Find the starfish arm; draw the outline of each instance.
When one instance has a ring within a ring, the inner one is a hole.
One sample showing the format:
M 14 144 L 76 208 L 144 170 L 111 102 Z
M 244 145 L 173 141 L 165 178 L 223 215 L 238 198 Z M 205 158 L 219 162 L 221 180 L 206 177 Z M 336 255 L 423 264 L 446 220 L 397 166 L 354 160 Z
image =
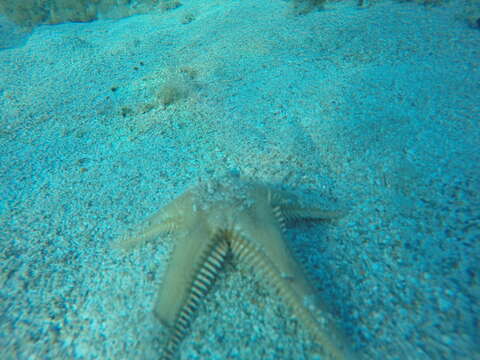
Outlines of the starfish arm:
M 197 308 L 207 294 L 223 266 L 228 249 L 222 232 L 212 233 L 204 221 L 199 219 L 189 226 L 190 231 L 178 235 L 175 247 L 164 278 L 158 293 L 154 309 L 155 316 L 169 329 L 169 335 L 162 360 L 168 360 L 174 357 L 180 343 L 186 334 L 195 315 Z
M 253 200 L 253 205 L 240 213 L 237 219 L 239 234 L 248 239 L 252 239 L 252 244 L 254 243 L 258 253 L 264 254 L 270 261 L 281 276 L 287 279 L 294 279 L 293 283 L 298 284 L 298 293 L 306 296 L 312 294 L 311 289 L 304 278 L 303 273 L 292 255 L 291 251 L 283 237 L 284 221 L 279 207 L 272 208 L 270 201 L 271 197 L 271 193 L 268 189 L 258 188 L 250 194 Z
M 239 214 L 237 230 L 232 237 L 231 244 L 232 252 L 237 258 L 263 273 L 265 278 L 288 304 L 299 319 L 310 328 L 323 347 L 327 359 L 353 359 L 343 337 L 331 315 L 319 299 L 315 291 L 308 283 L 301 267 L 294 258 L 283 236 L 281 215 L 278 208 L 272 208 L 268 196 L 261 196 L 261 191 L 251 196 L 255 201 L 251 207 Z
M 118 242 L 114 244 L 114 247 L 123 249 L 124 250 L 130 250 L 148 241 L 153 239 L 162 233 L 174 232 L 183 227 L 183 221 L 190 216 L 191 212 L 188 208 L 192 206 L 191 192 L 187 192 L 175 200 L 169 203 L 159 211 L 148 218 L 144 223 L 141 230 L 134 233 L 123 236 Z
M 295 221 L 304 219 L 309 220 L 324 220 L 340 218 L 345 215 L 345 211 L 341 210 L 336 210 L 304 205 L 299 200 L 297 196 L 289 192 L 282 190 L 271 190 L 263 186 L 262 191 L 268 193 L 269 202 L 272 208 L 279 208 L 282 216 L 282 221 L 290 223 Z
M 292 222 L 303 219 L 310 220 L 321 220 L 336 219 L 341 217 L 345 215 L 345 211 L 339 210 L 331 210 L 313 207 L 306 207 L 298 205 L 294 206 L 290 205 L 291 206 L 285 206 L 280 208 L 282 215 L 286 222 Z
M 292 310 L 295 315 L 313 334 L 321 346 L 326 359 L 337 360 L 351 360 L 355 359 L 348 347 L 346 342 L 333 317 L 318 298 L 315 291 L 308 284 L 299 265 L 292 259 L 279 263 L 278 259 L 273 259 L 256 245 L 256 241 L 252 241 L 241 235 L 237 235 L 232 242 L 232 252 L 237 259 L 259 273 L 262 279 L 272 286 Z M 279 249 L 279 253 L 286 250 Z
M 174 223 L 170 222 L 164 222 L 166 223 L 153 224 L 147 227 L 142 231 L 135 235 L 126 235 L 122 237 L 119 241 L 114 244 L 114 247 L 129 251 L 130 250 L 148 241 L 153 239 L 162 233 L 174 231 L 176 227 Z
M 155 309 L 155 313 L 165 326 L 172 327 L 180 309 L 184 304 L 199 266 L 203 263 L 205 257 L 214 242 L 214 238 L 206 226 L 199 221 L 194 224 L 192 229 L 177 234 L 173 251 L 170 257 L 164 277 L 159 289 L 156 301 Z
M 114 247 L 126 250 L 130 250 L 150 240 L 152 240 L 162 233 L 173 232 L 178 229 L 179 217 L 172 217 L 162 209 L 162 210 L 156 213 L 152 216 L 142 225 L 141 230 L 138 230 L 132 233 L 128 233 L 122 237 L 114 245 Z

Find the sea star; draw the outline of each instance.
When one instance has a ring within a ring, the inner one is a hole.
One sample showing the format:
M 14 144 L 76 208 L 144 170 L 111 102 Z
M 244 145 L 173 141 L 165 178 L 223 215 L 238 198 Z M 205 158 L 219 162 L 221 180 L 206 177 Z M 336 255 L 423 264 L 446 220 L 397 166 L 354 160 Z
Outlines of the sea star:
M 287 224 L 298 219 L 327 219 L 339 217 L 339 212 L 304 206 L 300 203 L 295 195 L 259 183 L 243 180 L 236 176 L 225 176 L 199 185 L 187 191 L 151 217 L 137 235 L 125 237 L 121 243 L 122 247 L 127 248 L 156 237 L 163 232 L 173 232 L 176 236 L 175 246 L 162 284 L 159 290 L 154 311 L 157 317 L 171 332 L 162 358 L 166 360 L 174 357 L 182 340 L 186 335 L 198 306 L 208 292 L 230 253 L 233 259 L 242 262 L 257 272 L 269 285 L 274 287 L 294 313 L 312 332 L 322 347 L 325 359 L 352 359 L 353 355 L 333 319 L 307 282 L 299 265 L 294 259 L 283 235 Z

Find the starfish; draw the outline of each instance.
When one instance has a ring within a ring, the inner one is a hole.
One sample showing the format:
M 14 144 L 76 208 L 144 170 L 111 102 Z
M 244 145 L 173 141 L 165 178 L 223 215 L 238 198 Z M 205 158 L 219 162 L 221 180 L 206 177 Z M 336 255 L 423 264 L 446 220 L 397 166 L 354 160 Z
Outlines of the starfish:
M 196 310 L 212 286 L 219 273 L 230 258 L 240 262 L 251 268 L 274 289 L 293 311 L 294 315 L 311 331 L 321 346 L 325 359 L 350 359 L 354 358 L 332 316 L 318 298 L 313 288 L 309 285 L 299 264 L 293 257 L 284 236 L 286 225 L 298 219 L 328 219 L 340 217 L 340 212 L 302 205 L 294 194 L 258 183 L 244 180 L 237 176 L 230 175 L 202 183 L 187 191 L 151 217 L 137 234 L 124 237 L 120 246 L 127 249 L 156 237 L 161 233 L 168 232 L 175 234 L 175 246 L 159 291 L 154 309 L 155 316 L 170 330 L 163 356 L 164 360 L 173 359 L 193 320 Z

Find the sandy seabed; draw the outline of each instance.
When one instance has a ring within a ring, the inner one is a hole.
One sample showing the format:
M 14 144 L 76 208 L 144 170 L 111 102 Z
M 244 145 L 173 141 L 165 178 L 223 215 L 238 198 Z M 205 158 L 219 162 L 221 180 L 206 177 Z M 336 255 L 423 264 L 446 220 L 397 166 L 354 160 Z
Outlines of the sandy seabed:
M 323 300 L 329 305 L 362 359 L 479 359 L 480 175 L 480 32 L 465 25 L 458 1 L 431 8 L 412 3 L 378 2 L 361 10 L 351 1 L 326 4 L 326 9 L 295 17 L 287 1 L 186 1 L 177 9 L 122 19 L 38 27 L 15 46 L 0 50 L 0 358 L 5 359 L 158 359 L 166 336 L 152 312 L 155 295 L 174 243 L 168 235 L 126 255 L 111 246 L 120 236 L 198 181 L 228 171 L 297 189 L 306 197 L 321 196 L 349 212 L 337 221 L 297 227 L 286 234 Z M 310 334 L 273 291 L 234 265 L 227 268 L 206 300 L 180 350 L 181 359 L 322 359 Z

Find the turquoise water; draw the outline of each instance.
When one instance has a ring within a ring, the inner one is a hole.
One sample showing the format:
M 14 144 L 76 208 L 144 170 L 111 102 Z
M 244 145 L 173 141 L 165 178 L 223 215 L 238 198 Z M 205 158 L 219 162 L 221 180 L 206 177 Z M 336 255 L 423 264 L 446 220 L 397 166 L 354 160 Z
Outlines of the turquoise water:
M 360 359 L 480 359 L 479 333 L 480 147 L 480 37 L 477 2 L 428 3 L 377 1 L 358 6 L 356 1 L 327 2 L 323 9 L 311 8 L 302 15 L 291 1 L 182 1 L 180 7 L 151 6 L 140 14 L 124 17 L 136 4 L 108 9 L 86 22 L 16 25 L 4 17 L 0 18 L 0 359 L 159 359 L 168 333 L 153 315 L 155 298 L 176 240 L 165 234 L 128 254 L 111 245 L 197 182 L 228 172 L 294 190 L 303 201 L 347 210 L 339 220 L 295 225 L 284 234 L 311 282 Z M 177 354 L 180 359 L 324 359 L 321 346 L 281 298 L 261 278 L 232 259 L 202 304 Z

